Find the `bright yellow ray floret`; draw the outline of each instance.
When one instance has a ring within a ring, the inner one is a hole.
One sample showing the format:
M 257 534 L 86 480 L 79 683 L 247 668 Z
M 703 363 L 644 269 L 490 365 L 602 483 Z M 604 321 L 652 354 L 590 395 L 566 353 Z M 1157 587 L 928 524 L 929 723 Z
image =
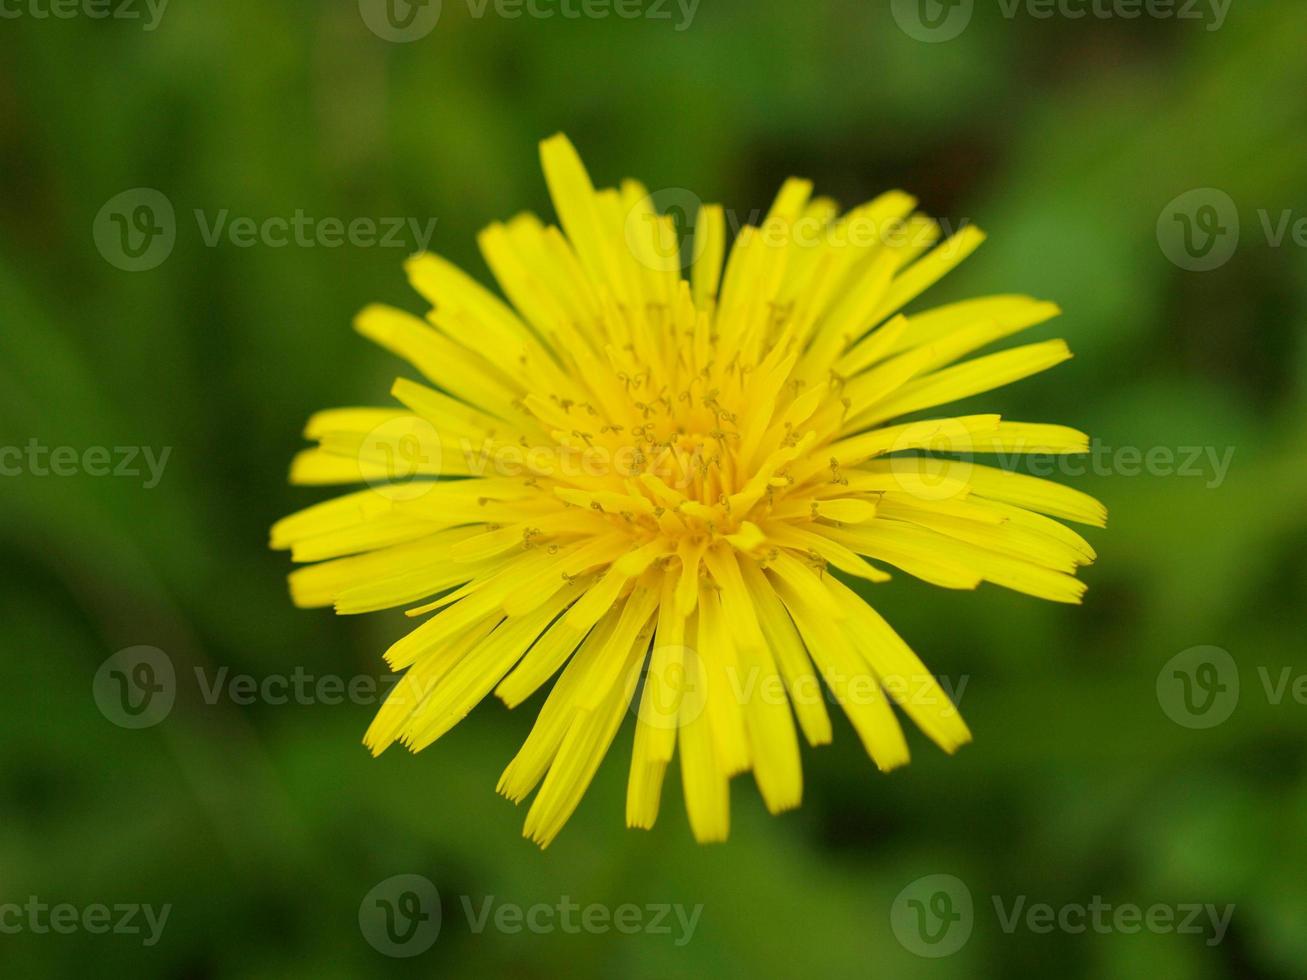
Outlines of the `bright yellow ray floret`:
M 904 309 L 983 241 L 971 226 L 944 241 L 910 196 L 896 190 L 842 215 L 806 181 L 788 180 L 762 224 L 741 229 L 728 253 L 723 209 L 701 206 L 688 242 L 636 181 L 597 191 L 573 147 L 561 134 L 541 144 L 542 165 L 562 230 L 527 214 L 485 229 L 478 243 L 508 303 L 441 258 L 422 253 L 406 263 L 411 284 L 432 306 L 424 318 L 377 304 L 358 314 L 359 332 L 410 363 L 425 381 L 398 379 L 391 392 L 399 408 L 339 408 L 315 414 L 305 432 L 317 445 L 295 458 L 292 480 L 317 486 L 366 482 L 368 488 L 311 507 L 276 524 L 271 543 L 306 564 L 290 576 L 295 603 L 353 614 L 403 605 L 424 621 L 385 653 L 390 668 L 405 672 L 364 737 L 375 754 L 397 741 L 417 751 L 446 733 L 492 691 L 512 708 L 555 679 L 526 743 L 501 776 L 498 791 L 518 802 L 535 792 L 524 832 L 544 847 L 570 818 L 629 710 L 636 716 L 626 822 L 644 828 L 655 823 L 665 773 L 677 750 L 690 824 L 699 841 L 723 840 L 729 834 L 729 778 L 750 770 L 771 812 L 797 807 L 803 794 L 797 731 L 813 746 L 831 740 L 828 699 L 840 704 L 877 767 L 889 771 L 910 755 L 894 705 L 948 753 L 971 739 L 955 707 L 922 662 L 847 582 L 883 582 L 889 566 L 942 587 L 972 589 L 984 581 L 1054 601 L 1078 604 L 1085 588 L 1074 574 L 1096 554 L 1063 520 L 1102 526 L 1107 512 L 1088 495 L 973 458 L 1087 451 L 1088 437 L 1070 428 L 983 415 L 937 416 L 938 407 L 1048 369 L 1071 356 L 1062 340 L 976 353 L 1056 315 L 1056 305 L 1020 295 L 989 296 L 910 315 Z

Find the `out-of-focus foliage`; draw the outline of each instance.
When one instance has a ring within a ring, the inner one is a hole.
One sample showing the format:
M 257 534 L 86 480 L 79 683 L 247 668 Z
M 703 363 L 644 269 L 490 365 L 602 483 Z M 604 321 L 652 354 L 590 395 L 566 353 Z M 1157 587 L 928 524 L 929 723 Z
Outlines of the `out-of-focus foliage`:
M 522 976 L 814 975 L 837 976 L 1295 977 L 1307 959 L 1306 706 L 1267 696 L 1260 673 L 1303 670 L 1307 248 L 1269 244 L 1258 213 L 1300 208 L 1307 157 L 1307 8 L 1295 2 L 1235 3 L 1218 31 L 1186 20 L 1009 17 L 984 1 L 960 38 L 933 45 L 905 35 L 884 3 L 703 0 L 687 30 L 667 20 L 472 17 L 464 0 L 446 0 L 439 27 L 417 43 L 389 44 L 368 31 L 354 3 L 175 2 L 152 32 L 129 20 L 21 16 L 0 26 L 0 445 L 173 447 L 162 482 L 90 477 L 0 478 L 0 815 L 0 900 L 173 904 L 158 946 L 117 935 L 0 934 L 5 976 L 335 977 L 404 972 Z M 285 485 L 301 421 L 320 406 L 380 403 L 401 365 L 351 333 L 352 312 L 373 299 L 413 306 L 396 248 L 207 245 L 197 215 L 437 218 L 431 247 L 484 276 L 474 232 L 521 209 L 551 214 L 536 161 L 536 140 L 566 130 L 602 183 L 636 175 L 653 188 L 689 188 L 746 216 L 793 172 L 849 205 L 902 185 L 931 213 L 984 226 L 991 241 L 929 299 L 1018 290 L 1058 300 L 1066 313 L 1031 339 L 1066 336 L 1078 358 L 984 403 L 1019 418 L 1075 424 L 1111 447 L 1234 447 L 1228 475 L 1091 475 L 1075 482 L 1111 507 L 1084 607 L 1057 607 L 994 589 L 950 594 L 900 576 L 869 594 L 933 669 L 957 682 L 976 743 L 949 760 L 914 733 L 912 766 L 879 776 L 843 722 L 832 747 L 807 752 L 804 808 L 774 820 L 740 780 L 728 846 L 693 845 L 674 774 L 654 832 L 622 828 L 629 724 L 564 835 L 544 854 L 518 837 L 523 812 L 493 794 L 496 778 L 528 730 L 537 701 L 512 714 L 491 701 L 429 751 L 370 759 L 359 740 L 375 706 L 209 703 L 195 675 L 382 675 L 381 651 L 406 627 L 400 615 L 342 619 L 289 606 L 284 557 L 265 548 L 269 522 L 325 495 Z M 702 920 L 683 948 L 666 935 L 474 934 L 461 895 L 513 903 L 703 903 Z M 1004 932 L 993 902 L 1089 903 L 1096 895 L 1113 904 L 1235 903 L 1229 934 L 1215 947 L 1192 935 Z M 439 941 L 416 961 L 386 960 L 359 935 L 359 901 L 380 879 L 420 873 L 439 885 L 446 909 Z M 178 704 L 163 724 L 135 732 L 107 723 L 91 696 L 92 676 L 110 653 L 138 643 L 164 648 L 177 666 Z M 957 955 L 930 961 L 903 949 L 890 929 L 890 903 L 911 880 L 937 871 L 963 879 L 976 899 L 975 934 Z M 1242 697 L 1230 720 L 1206 731 L 1175 725 L 1158 705 L 1156 675 L 1173 654 L 1202 643 L 1224 647 L 1241 667 Z M 1166 260 L 1154 229 L 1169 200 L 1197 186 L 1228 192 L 1244 223 L 1240 248 L 1221 269 L 1188 273 Z M 176 249 L 157 269 L 123 273 L 97 252 L 91 226 L 107 199 L 137 186 L 160 189 L 177 211 Z

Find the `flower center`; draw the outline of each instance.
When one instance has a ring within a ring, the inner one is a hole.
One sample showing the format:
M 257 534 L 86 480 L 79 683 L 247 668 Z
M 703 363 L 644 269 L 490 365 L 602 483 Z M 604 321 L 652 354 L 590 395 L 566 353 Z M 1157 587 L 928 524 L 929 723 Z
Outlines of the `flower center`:
M 721 540 L 742 551 L 753 552 L 767 540 L 762 527 L 766 522 L 812 520 L 810 501 L 792 499 L 797 483 L 788 466 L 814 443 L 817 434 L 804 425 L 801 439 L 794 423 L 809 421 L 805 416 L 774 418 L 775 409 L 793 405 L 797 386 L 756 405 L 750 405 L 750 368 L 715 369 L 677 379 L 681 390 L 675 394 L 670 384 L 658 387 L 649 374 L 618 376 L 624 389 L 621 407 L 631 422 L 615 422 L 591 406 L 550 399 L 575 427 L 554 429 L 558 469 L 552 476 L 553 493 L 567 503 L 603 515 L 609 523 L 630 532 L 641 545 L 661 542 L 673 553 L 684 541 L 705 545 Z

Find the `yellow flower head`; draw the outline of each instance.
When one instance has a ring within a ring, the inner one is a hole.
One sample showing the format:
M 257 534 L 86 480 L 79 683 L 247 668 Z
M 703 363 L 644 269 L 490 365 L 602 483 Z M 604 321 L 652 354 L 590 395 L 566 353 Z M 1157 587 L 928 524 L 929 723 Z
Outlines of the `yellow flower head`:
M 425 621 L 385 653 L 391 669 L 405 671 L 364 738 L 375 754 L 398 740 L 416 752 L 450 730 L 492 691 L 513 708 L 557 676 L 523 747 L 501 776 L 498 791 L 518 802 L 537 788 L 524 833 L 547 846 L 575 809 L 629 710 L 636 716 L 626 815 L 629 826 L 653 825 L 666 769 L 677 748 L 690 825 L 700 842 L 729 834 L 729 778 L 749 769 L 773 813 L 798 806 L 803 786 L 795 722 L 813 746 L 831 740 L 826 692 L 843 707 L 876 765 L 885 771 L 908 762 L 908 748 L 891 701 L 949 753 L 971 738 L 956 709 L 911 650 L 847 582 L 883 582 L 887 565 L 942 587 L 972 589 L 985 581 L 1055 601 L 1078 603 L 1084 589 L 1073 573 L 1095 557 L 1090 545 L 1054 518 L 1103 525 L 1106 511 L 1092 498 L 1053 483 L 971 461 L 974 454 L 1086 452 L 1087 437 L 1061 426 L 1003 421 L 996 415 L 902 418 L 1020 379 L 1070 357 L 1061 340 L 966 357 L 1058 313 L 1055 305 L 1015 294 L 980 298 L 906 316 L 899 311 L 966 257 L 984 237 L 970 226 L 946 240 L 906 193 L 892 191 L 843 215 L 804 180 L 787 180 L 762 225 L 743 227 L 726 257 L 726 220 L 719 206 L 698 207 L 688 243 L 637 182 L 597 191 L 571 144 L 560 134 L 541 144 L 542 163 L 562 231 L 528 214 L 486 228 L 478 243 L 509 304 L 436 255 L 420 254 L 406 264 L 411 284 L 433 307 L 424 318 L 376 305 L 357 316 L 358 331 L 409 362 L 430 384 L 400 378 L 391 389 L 402 409 L 332 409 L 312 417 L 306 435 L 319 444 L 296 457 L 291 479 L 302 484 L 369 484 L 276 524 L 271 543 L 307 565 L 290 576 L 295 602 L 353 614 L 401 605 Z

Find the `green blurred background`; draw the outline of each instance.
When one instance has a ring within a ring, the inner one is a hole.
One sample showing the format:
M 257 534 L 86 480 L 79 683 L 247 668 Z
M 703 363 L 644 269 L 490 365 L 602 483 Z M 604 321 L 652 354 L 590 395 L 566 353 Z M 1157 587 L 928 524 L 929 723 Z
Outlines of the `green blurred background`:
M 899 2 L 702 0 L 689 23 L 672 3 L 664 18 L 508 18 L 449 0 L 436 28 L 408 44 L 379 38 L 354 2 L 174 2 L 158 19 L 39 18 L 45 0 L 10 0 L 0 45 L 0 445 L 173 447 L 162 479 L 24 475 L 0 479 L 0 706 L 0 902 L 172 904 L 163 939 L 149 948 L 135 935 L 0 933 L 4 976 L 247 977 L 417 975 L 656 977 L 681 974 L 924 977 L 1307 977 L 1307 706 L 1265 688 L 1307 671 L 1303 656 L 1307 248 L 1266 233 L 1261 215 L 1307 217 L 1307 4 L 1236 0 L 1219 24 L 1205 4 L 1191 18 L 1042 16 L 980 0 L 965 31 L 941 44 L 912 37 Z M 375 705 L 208 703 L 194 675 L 382 675 L 381 653 L 405 626 L 398 614 L 344 619 L 290 607 L 285 556 L 266 550 L 269 523 L 328 494 L 285 484 L 303 420 L 321 406 L 381 403 L 401 365 L 351 332 L 352 313 L 374 299 L 420 308 L 402 278 L 404 248 L 207 245 L 194 215 L 437 218 L 431 247 L 487 278 L 472 239 L 481 225 L 527 208 L 550 216 L 535 142 L 561 129 L 575 140 L 598 183 L 636 175 L 653 188 L 689 188 L 742 214 L 766 206 L 785 175 L 806 175 L 847 206 L 902 185 L 932 214 L 985 227 L 991 241 L 927 300 L 1019 290 L 1059 301 L 1067 312 L 1030 339 L 1065 336 L 1079 357 L 1051 373 L 979 401 L 1012 417 L 1077 425 L 1110 447 L 1234 449 L 1227 474 L 1138 474 L 1124 464 L 1073 482 L 1110 506 L 1084 607 L 1059 607 L 992 588 L 951 594 L 899 575 L 872 598 L 933 669 L 958 685 L 976 743 L 950 760 L 913 731 L 913 765 L 881 777 L 841 719 L 833 746 L 806 752 L 803 809 L 770 819 L 747 778 L 735 781 L 732 841 L 707 849 L 692 843 L 674 772 L 654 832 L 623 829 L 629 722 L 569 827 L 544 854 L 519 837 L 524 812 L 494 794 L 496 778 L 528 730 L 539 699 L 512 714 L 491 701 L 431 750 L 372 760 L 359 742 Z M 703 904 L 690 942 L 666 935 L 473 932 L 458 897 L 524 904 Z M 1000 903 L 1236 904 L 1226 936 L 1003 930 Z M 92 677 L 111 653 L 140 643 L 164 649 L 178 673 L 177 705 L 160 725 L 133 731 L 109 722 L 92 699 Z M 412 960 L 385 958 L 359 932 L 359 903 L 378 882 L 410 872 L 437 884 L 446 912 L 437 942 Z M 106 201 L 136 187 L 158 189 L 176 209 L 176 248 L 155 269 L 122 272 L 98 251 L 91 229 Z M 1156 231 L 1170 201 L 1194 187 L 1224 191 L 1242 220 L 1238 248 L 1220 267 L 1196 273 L 1167 260 Z M 952 956 L 922 958 L 890 928 L 896 895 L 931 873 L 958 877 L 976 904 L 970 939 Z M 1171 657 L 1198 644 L 1223 648 L 1237 664 L 1241 696 L 1225 722 L 1201 729 L 1172 721 L 1157 681 Z

